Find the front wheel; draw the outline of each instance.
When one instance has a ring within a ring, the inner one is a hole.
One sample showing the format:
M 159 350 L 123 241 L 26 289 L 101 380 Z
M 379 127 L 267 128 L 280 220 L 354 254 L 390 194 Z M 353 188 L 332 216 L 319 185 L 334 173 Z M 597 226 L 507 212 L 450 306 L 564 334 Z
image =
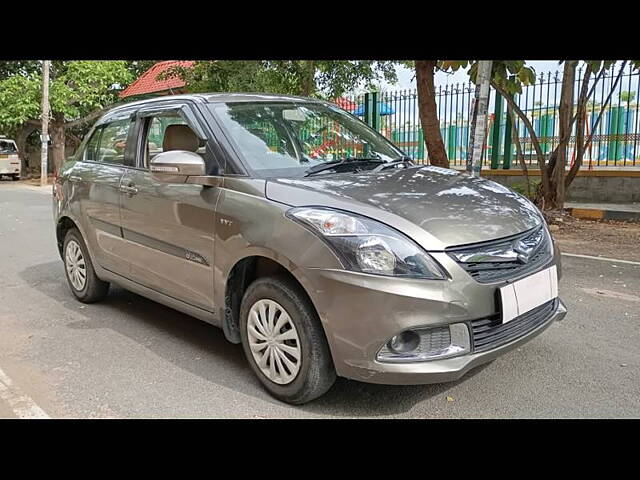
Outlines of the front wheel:
M 252 369 L 265 387 L 274 397 L 291 404 L 303 404 L 321 396 L 333 385 L 336 375 L 330 352 L 319 318 L 309 300 L 299 287 L 287 278 L 273 277 L 264 277 L 256 280 L 249 286 L 242 300 L 240 315 L 240 327 L 243 349 Z
M 72 228 L 66 234 L 63 247 L 63 256 L 65 267 L 66 276 L 70 287 L 77 299 L 84 303 L 92 303 L 101 300 L 107 295 L 109 288 L 109 283 L 99 279 L 96 275 L 84 241 L 81 234 L 76 228 Z

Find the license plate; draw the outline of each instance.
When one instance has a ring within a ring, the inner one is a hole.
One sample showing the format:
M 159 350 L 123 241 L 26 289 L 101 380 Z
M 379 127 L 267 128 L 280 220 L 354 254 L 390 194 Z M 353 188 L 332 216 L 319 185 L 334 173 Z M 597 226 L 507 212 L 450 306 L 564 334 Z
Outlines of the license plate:
M 502 308 L 502 323 L 506 323 L 523 314 L 555 298 L 558 296 L 558 282 L 556 265 L 546 269 L 532 275 L 500 288 L 500 293 Z

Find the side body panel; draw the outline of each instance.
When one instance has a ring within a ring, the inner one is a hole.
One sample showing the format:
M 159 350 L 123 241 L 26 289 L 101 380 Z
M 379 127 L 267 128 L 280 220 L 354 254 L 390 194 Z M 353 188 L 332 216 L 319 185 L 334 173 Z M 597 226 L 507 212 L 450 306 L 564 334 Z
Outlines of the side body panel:
M 127 167 L 90 162 L 76 161 L 68 173 L 67 182 L 68 201 L 75 209 L 75 217 L 81 222 L 85 235 L 85 241 L 90 244 L 90 249 L 93 255 L 94 262 L 105 268 L 123 275 L 129 273 L 128 261 L 124 251 L 120 223 L 119 203 L 120 199 L 120 182 Z
M 216 305 L 222 307 L 224 303 L 226 281 L 233 267 L 242 259 L 253 256 L 266 257 L 284 266 L 303 286 L 308 293 L 314 288 L 306 278 L 303 267 L 335 268 L 340 269 L 342 265 L 331 249 L 310 231 L 286 217 L 285 213 L 290 206 L 269 200 L 264 195 L 265 180 L 226 177 L 217 207 L 215 254 L 216 261 L 214 270 L 216 290 Z
M 123 236 L 126 244 L 126 254 L 131 266 L 129 278 L 133 281 L 197 307 L 213 311 L 214 307 L 213 295 L 214 290 L 213 279 L 215 208 L 220 191 L 220 187 L 185 184 L 170 184 L 156 181 L 146 169 L 128 169 L 122 184 L 138 190 L 136 194 L 122 192 L 120 199 Z

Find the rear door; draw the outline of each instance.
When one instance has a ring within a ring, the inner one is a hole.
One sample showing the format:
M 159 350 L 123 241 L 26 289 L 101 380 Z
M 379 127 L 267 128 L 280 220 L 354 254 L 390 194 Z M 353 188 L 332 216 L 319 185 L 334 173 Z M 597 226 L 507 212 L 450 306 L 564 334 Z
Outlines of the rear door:
M 97 262 L 104 268 L 125 276 L 129 269 L 128 261 L 124 253 L 120 219 L 120 183 L 126 169 L 126 154 L 134 123 L 129 114 L 123 114 L 97 126 L 91 136 L 68 178 L 71 185 L 71 194 L 76 200 L 69 203 L 79 205 L 84 232 Z
M 159 153 L 173 148 L 165 137 L 166 130 L 174 125 L 187 125 L 190 131 L 202 131 L 201 127 L 193 124 L 194 118 L 185 116 L 186 105 L 165 107 L 156 107 L 151 111 L 138 113 L 138 128 L 139 132 L 136 168 L 129 169 L 123 178 L 120 200 L 123 235 L 127 245 L 127 254 L 131 265 L 130 278 L 136 282 L 189 304 L 213 312 L 213 284 L 215 209 L 223 177 L 213 177 L 211 186 L 159 182 L 153 178 L 149 170 L 149 160 Z M 203 156 L 209 168 L 215 161 L 205 139 L 201 141 L 196 153 Z

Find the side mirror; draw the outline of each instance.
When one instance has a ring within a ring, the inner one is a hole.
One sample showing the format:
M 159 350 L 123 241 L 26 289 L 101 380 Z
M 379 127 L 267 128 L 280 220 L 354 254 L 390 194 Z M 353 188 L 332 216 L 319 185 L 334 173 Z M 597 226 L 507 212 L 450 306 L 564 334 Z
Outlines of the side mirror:
M 150 172 L 155 180 L 168 183 L 185 183 L 189 176 L 205 176 L 205 164 L 203 158 L 199 155 L 190 151 L 180 150 L 174 150 L 160 153 L 153 157 L 150 162 Z

